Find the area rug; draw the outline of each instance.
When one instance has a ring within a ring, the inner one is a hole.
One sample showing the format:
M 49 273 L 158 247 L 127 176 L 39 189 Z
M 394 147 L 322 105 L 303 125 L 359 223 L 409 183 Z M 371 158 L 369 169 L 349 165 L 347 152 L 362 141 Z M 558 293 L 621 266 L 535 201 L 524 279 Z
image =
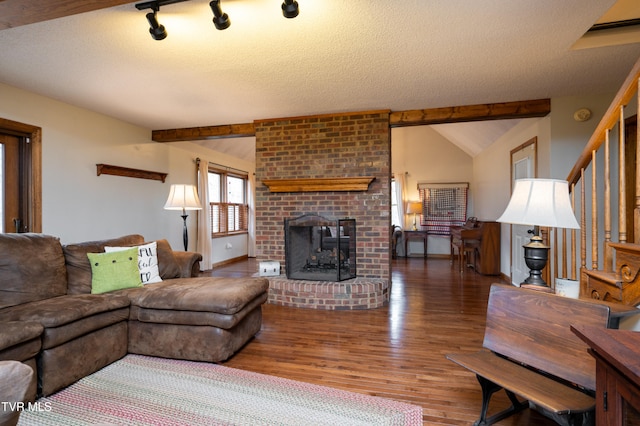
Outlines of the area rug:
M 52 396 L 38 400 L 30 409 L 22 412 L 19 425 L 191 425 L 422 425 L 422 407 L 386 399 L 230 368 L 215 364 L 165 359 L 134 355 L 128 355 L 122 359 L 85 378 Z

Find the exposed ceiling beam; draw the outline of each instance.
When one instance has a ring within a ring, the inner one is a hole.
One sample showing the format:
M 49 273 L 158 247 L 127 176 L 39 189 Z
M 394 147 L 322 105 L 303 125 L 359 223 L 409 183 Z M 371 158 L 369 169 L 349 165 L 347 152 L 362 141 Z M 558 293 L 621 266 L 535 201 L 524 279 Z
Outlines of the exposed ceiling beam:
M 40 0 L 0 0 L 0 30 L 21 26 L 54 19 L 76 14 L 132 3 L 130 0 L 48 0 L 44 1 Z
M 390 127 L 400 127 L 460 122 L 543 117 L 550 113 L 550 99 L 545 99 L 502 103 L 439 108 L 394 112 L 390 113 Z M 253 123 L 209 126 L 189 128 L 158 130 L 152 131 L 152 140 L 158 142 L 194 141 L 227 138 L 255 136 L 255 127 Z
M 253 123 L 238 124 L 185 128 L 176 129 L 156 130 L 152 131 L 152 140 L 158 142 L 167 142 L 188 141 L 205 140 L 240 137 L 255 136 L 255 127 Z
M 390 117 L 390 127 L 398 127 L 463 122 L 542 117 L 547 115 L 551 112 L 550 103 L 550 99 L 542 99 L 538 100 L 534 100 L 500 103 L 471 105 L 463 106 L 449 107 L 393 112 Z

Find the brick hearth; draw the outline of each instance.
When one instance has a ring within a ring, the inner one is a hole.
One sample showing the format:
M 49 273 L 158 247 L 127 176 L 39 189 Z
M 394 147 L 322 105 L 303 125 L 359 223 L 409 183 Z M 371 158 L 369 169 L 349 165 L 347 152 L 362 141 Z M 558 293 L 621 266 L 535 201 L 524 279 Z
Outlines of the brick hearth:
M 391 149 L 389 123 L 389 111 L 368 111 L 368 112 L 263 120 L 255 121 L 256 141 L 256 257 L 258 261 L 272 260 L 280 263 L 281 270 L 285 271 L 284 240 L 284 219 L 311 213 L 330 218 L 354 218 L 357 224 L 357 283 L 334 283 L 338 288 L 333 294 L 341 294 L 340 285 L 350 286 L 351 294 L 370 294 L 369 289 L 353 288 L 365 279 L 373 283 L 381 283 L 379 296 L 388 300 L 389 294 L 385 289 L 389 286 L 391 257 L 389 240 L 390 214 Z M 333 178 L 350 178 L 363 176 L 372 177 L 372 181 L 365 190 L 302 192 L 271 192 L 263 182 L 286 179 Z M 317 284 L 315 288 L 324 291 L 323 284 Z M 291 287 L 298 287 L 303 285 L 294 283 Z M 366 303 L 372 306 L 379 303 Z
M 268 302 L 277 305 L 301 308 L 308 308 L 326 310 L 350 310 L 379 308 L 386 305 L 389 299 L 389 280 L 375 280 L 367 278 L 356 278 L 339 282 L 310 281 L 300 280 L 290 280 L 282 275 L 274 277 L 268 277 L 270 284 Z

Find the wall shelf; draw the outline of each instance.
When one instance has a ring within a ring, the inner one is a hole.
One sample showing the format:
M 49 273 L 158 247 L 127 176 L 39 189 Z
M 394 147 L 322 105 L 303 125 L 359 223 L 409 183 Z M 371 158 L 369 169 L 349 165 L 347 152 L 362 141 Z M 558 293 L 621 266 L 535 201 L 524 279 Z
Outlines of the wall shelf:
M 267 186 L 272 193 L 285 192 L 314 192 L 337 191 L 367 191 L 370 184 L 376 177 L 366 176 L 364 177 L 319 178 L 278 179 L 263 180 L 263 184 Z
M 110 165 L 104 164 L 96 164 L 97 168 L 97 176 L 104 174 L 127 177 L 155 180 L 161 181 L 164 183 L 167 175 L 167 173 L 156 172 Z

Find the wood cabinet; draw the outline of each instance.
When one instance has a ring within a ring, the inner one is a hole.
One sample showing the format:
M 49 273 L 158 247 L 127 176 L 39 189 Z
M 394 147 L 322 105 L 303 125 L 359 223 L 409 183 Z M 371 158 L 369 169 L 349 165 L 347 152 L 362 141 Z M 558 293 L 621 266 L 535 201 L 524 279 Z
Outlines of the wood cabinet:
M 469 219 L 464 226 L 456 227 L 451 227 L 451 253 L 452 259 L 454 247 L 459 250 L 471 247 L 473 251 L 473 257 L 472 261 L 475 270 L 481 274 L 486 275 L 500 275 L 500 242 L 501 224 L 494 221 L 479 221 Z
M 620 425 L 635 426 L 640 425 L 640 333 L 635 331 L 605 329 L 583 326 L 571 326 L 574 332 L 591 347 L 589 351 L 596 361 L 596 426 L 616 426 Z

